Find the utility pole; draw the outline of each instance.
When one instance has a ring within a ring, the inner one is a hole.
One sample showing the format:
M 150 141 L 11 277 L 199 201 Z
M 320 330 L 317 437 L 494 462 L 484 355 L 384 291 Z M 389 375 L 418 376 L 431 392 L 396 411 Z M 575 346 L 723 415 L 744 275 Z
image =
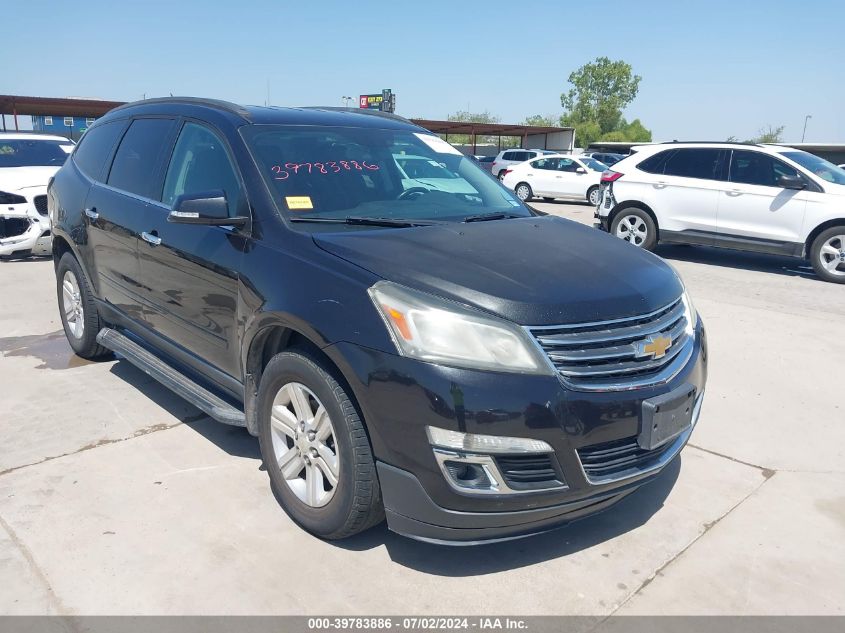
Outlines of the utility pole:
M 805 116 L 804 128 L 803 129 L 801 141 L 803 144 L 805 137 L 806 133 L 807 123 L 810 118 L 813 116 L 809 114 Z

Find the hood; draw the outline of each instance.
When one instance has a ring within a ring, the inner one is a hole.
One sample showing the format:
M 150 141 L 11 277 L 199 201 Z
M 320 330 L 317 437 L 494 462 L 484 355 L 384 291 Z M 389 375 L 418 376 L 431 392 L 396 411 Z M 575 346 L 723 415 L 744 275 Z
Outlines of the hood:
M 26 167 L 12 167 L 0 168 L 0 190 L 10 192 L 29 187 L 46 187 L 49 180 L 58 170 L 62 166 L 30 166 Z
M 657 256 L 595 229 L 561 218 L 549 216 L 520 219 L 430 226 L 404 229 L 385 229 L 313 234 L 318 246 L 385 279 L 482 309 L 523 325 L 552 325 L 607 320 L 639 315 L 660 309 L 680 296 L 683 287 L 673 269 Z

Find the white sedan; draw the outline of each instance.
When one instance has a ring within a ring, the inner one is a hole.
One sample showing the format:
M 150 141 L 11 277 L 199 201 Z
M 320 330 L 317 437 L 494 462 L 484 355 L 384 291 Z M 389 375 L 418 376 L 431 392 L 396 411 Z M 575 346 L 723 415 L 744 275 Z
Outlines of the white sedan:
M 599 188 L 601 175 L 609 167 L 592 158 L 561 154 L 554 154 L 540 157 L 509 167 L 504 176 L 502 183 L 514 191 L 519 198 L 524 201 L 534 197 L 541 197 L 548 200 L 559 198 L 570 198 L 587 200 L 596 207 L 599 202 Z

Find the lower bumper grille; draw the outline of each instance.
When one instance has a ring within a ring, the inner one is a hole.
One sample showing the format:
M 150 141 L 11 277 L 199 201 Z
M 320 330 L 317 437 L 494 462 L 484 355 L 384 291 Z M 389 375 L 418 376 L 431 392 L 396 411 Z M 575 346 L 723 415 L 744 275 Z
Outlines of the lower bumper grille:
M 659 459 L 674 443 L 670 442 L 653 450 L 642 449 L 638 444 L 636 436 L 581 448 L 577 451 L 584 471 L 589 479 L 596 480 L 621 477 L 632 471 L 640 471 L 648 467 L 650 463 Z
M 498 467 L 508 486 L 514 490 L 528 490 L 554 488 L 563 486 L 563 477 L 556 465 L 552 455 L 530 454 L 524 455 L 500 455 L 495 458 Z
M 0 239 L 16 237 L 24 234 L 30 227 L 31 224 L 28 218 L 0 218 Z

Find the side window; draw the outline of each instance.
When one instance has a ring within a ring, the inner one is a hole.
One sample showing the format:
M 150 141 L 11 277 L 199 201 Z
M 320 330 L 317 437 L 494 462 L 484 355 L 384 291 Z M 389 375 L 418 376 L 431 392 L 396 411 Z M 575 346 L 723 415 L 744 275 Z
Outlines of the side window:
M 677 150 L 665 150 L 647 158 L 637 165 L 638 169 L 645 172 L 655 174 L 663 174 L 667 160 Z
M 236 209 L 240 192 L 239 180 L 222 141 L 209 128 L 193 123 L 186 123 L 181 131 L 166 174 L 162 198 L 164 204 L 171 206 L 180 195 L 205 193 L 217 190 L 223 190 L 227 199 L 230 217 L 236 215 Z
M 73 154 L 73 159 L 82 172 L 94 180 L 100 180 L 104 166 L 110 155 L 124 128 L 125 121 L 113 121 L 96 126 L 86 132 Z
M 681 148 L 667 160 L 663 174 L 691 178 L 715 180 L 720 180 L 719 167 L 721 150 L 709 148 Z
M 108 184 L 118 189 L 149 198 L 157 197 L 155 190 L 157 176 L 160 172 L 158 168 L 165 152 L 169 147 L 168 142 L 174 123 L 171 119 L 138 119 L 133 121 L 123 138 L 115 155 L 108 178 Z
M 570 159 L 560 159 L 558 170 L 565 172 L 570 172 L 574 173 L 579 166 L 576 162 Z
M 791 167 L 766 154 L 748 150 L 734 150 L 732 157 L 730 169 L 730 182 L 773 187 L 777 187 L 777 179 L 783 175 L 799 175 L 797 171 Z
M 548 170 L 558 170 L 559 159 L 555 158 L 543 158 L 545 159 L 540 159 L 533 162 L 532 165 L 535 169 Z
M 518 153 L 516 152 L 505 152 L 502 157 L 502 160 L 517 160 L 514 156 Z

